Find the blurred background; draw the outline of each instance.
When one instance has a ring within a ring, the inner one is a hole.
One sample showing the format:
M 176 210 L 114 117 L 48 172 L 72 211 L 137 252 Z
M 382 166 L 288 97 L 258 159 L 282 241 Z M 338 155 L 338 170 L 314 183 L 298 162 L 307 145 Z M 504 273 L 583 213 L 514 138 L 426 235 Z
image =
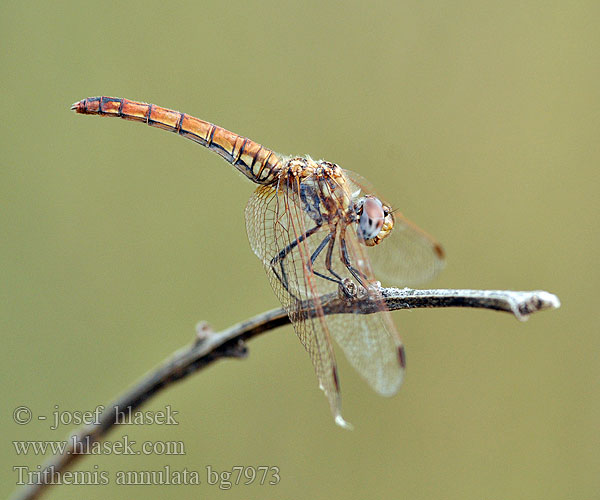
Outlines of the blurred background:
M 232 2 L 3 2 L 1 8 L 2 154 L 0 176 L 1 435 L 0 494 L 9 495 L 18 479 L 14 465 L 35 468 L 48 456 L 16 455 L 12 440 L 63 440 L 74 426 L 52 430 L 36 417 L 58 411 L 91 410 L 110 401 L 175 350 L 191 341 L 199 319 L 221 329 L 279 305 L 247 241 L 242 210 L 254 187 L 217 156 L 191 142 L 142 124 L 74 115 L 70 103 L 88 96 L 109 95 L 151 102 L 217 123 L 279 152 L 327 159 L 366 176 L 392 203 L 442 242 L 448 255 L 446 269 L 431 286 L 441 288 L 544 289 L 559 295 L 563 306 L 520 323 L 508 314 L 464 309 L 393 312 L 407 349 L 408 374 L 400 393 L 389 400 L 374 394 L 339 354 L 345 417 L 356 426 L 352 433 L 335 427 L 308 358 L 289 325 L 251 341 L 249 359 L 223 361 L 152 398 L 144 410 L 177 410 L 179 426 L 131 426 L 114 429 L 108 440 L 184 441 L 185 456 L 91 456 L 78 461 L 77 470 L 108 471 L 112 483 L 105 486 L 60 486 L 48 491 L 48 498 L 289 498 L 534 499 L 598 498 L 600 487 L 600 382 L 598 312 L 599 77 L 599 5 L 594 1 L 422 2 Z M 222 471 L 238 466 L 278 466 L 281 480 L 277 486 L 115 486 L 116 471 L 162 469 L 166 464 L 173 470 Z M 14 424 L 11 413 L 19 405 L 30 407 L 35 419 L 25 427 Z

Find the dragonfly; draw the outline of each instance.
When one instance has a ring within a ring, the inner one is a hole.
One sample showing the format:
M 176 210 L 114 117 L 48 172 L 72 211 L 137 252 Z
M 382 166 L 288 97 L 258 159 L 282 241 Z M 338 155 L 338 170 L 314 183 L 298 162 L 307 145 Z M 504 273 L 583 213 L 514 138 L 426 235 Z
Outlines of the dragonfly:
M 258 186 L 248 202 L 245 212 L 247 234 L 252 249 L 264 266 L 273 290 L 287 313 L 298 337 L 311 358 L 320 386 L 327 398 L 335 422 L 342 427 L 351 428 L 342 416 L 340 384 L 332 339 L 339 345 L 350 363 L 376 392 L 387 397 L 396 394 L 403 380 L 406 363 L 404 347 L 384 300 L 380 283 L 375 277 L 375 273 L 397 284 L 414 285 L 432 278 L 443 268 L 444 252 L 440 244 L 384 201 L 364 178 L 331 162 L 313 159 L 309 156 L 285 156 L 221 127 L 178 111 L 128 99 L 102 96 L 86 98 L 73 104 L 71 109 L 80 114 L 111 116 L 145 123 L 183 136 L 215 152 Z M 333 295 L 351 302 L 368 296 L 375 309 L 375 314 L 325 314 L 326 298 Z

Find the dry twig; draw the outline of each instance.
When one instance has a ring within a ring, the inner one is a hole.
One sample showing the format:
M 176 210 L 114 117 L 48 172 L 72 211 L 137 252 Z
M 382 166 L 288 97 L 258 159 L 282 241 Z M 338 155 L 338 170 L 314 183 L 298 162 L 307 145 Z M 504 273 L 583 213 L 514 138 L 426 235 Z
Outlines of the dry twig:
M 82 428 L 69 437 L 70 446 L 64 454 L 52 457 L 43 468 L 40 483 L 29 485 L 16 492 L 14 499 L 27 500 L 36 498 L 81 455 L 74 452 L 73 435 L 76 442 L 88 445 L 102 439 L 112 427 L 119 424 L 116 408 L 121 412 L 133 411 L 161 390 L 220 359 L 228 357 L 246 357 L 246 341 L 262 333 L 289 323 L 289 319 L 284 309 L 277 309 L 262 314 L 217 333 L 213 332 L 203 324 L 197 328 L 197 337 L 193 343 L 176 352 L 165 362 L 147 375 L 127 392 L 109 405 L 101 415 L 98 424 Z M 383 288 L 381 292 L 389 310 L 420 308 L 461 307 L 482 308 L 510 312 L 519 320 L 526 320 L 531 313 L 542 310 L 558 308 L 560 304 L 558 297 L 545 291 L 522 292 L 518 291 L 471 290 L 423 290 Z M 369 314 L 379 311 L 379 306 L 368 297 L 349 302 L 341 300 L 335 294 L 323 298 L 323 314 Z M 309 309 L 307 314 L 315 314 Z

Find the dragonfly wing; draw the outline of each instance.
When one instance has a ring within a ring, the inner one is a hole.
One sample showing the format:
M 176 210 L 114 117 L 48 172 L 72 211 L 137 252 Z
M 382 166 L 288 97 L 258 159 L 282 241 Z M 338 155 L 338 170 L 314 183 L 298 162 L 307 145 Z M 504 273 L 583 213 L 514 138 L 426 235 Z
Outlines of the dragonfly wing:
M 375 271 L 382 281 L 398 287 L 417 285 L 432 280 L 445 266 L 443 248 L 434 238 L 397 212 L 394 212 L 394 227 L 390 235 L 377 245 L 368 248 L 369 258 Z
M 392 396 L 397 392 L 404 378 L 405 358 L 404 349 L 389 315 L 388 311 L 375 314 L 363 315 L 357 314 L 331 315 L 326 318 L 333 336 L 342 349 L 349 362 L 361 375 L 375 391 L 384 396 Z M 347 328 L 351 323 L 352 329 Z
M 352 223 L 348 226 L 345 218 L 340 218 L 336 224 L 317 226 L 317 207 L 334 206 L 346 209 L 353 194 L 346 182 L 329 179 L 329 185 L 321 184 L 319 190 L 310 191 L 309 197 L 305 188 L 303 202 L 300 185 L 287 182 L 285 190 L 274 185 L 259 187 L 248 203 L 246 214 L 247 231 L 253 250 L 263 263 L 274 291 L 289 315 L 298 336 L 310 355 L 321 386 L 329 400 L 332 412 L 338 422 L 342 424 L 338 376 L 331 340 L 331 335 L 341 347 L 350 363 L 378 393 L 389 396 L 397 391 L 403 379 L 405 359 L 402 343 L 378 287 L 369 286 L 371 299 L 380 308 L 378 313 L 369 315 L 355 314 L 323 315 L 323 305 L 320 299 L 324 294 L 339 293 L 339 281 L 348 279 L 357 282 L 348 266 L 363 274 L 365 285 L 375 281 L 368 257 L 371 249 L 361 244 Z M 315 179 L 304 178 L 305 187 L 314 185 Z M 312 305 L 314 314 L 306 315 L 306 304 Z M 279 260 L 276 256 L 284 254 L 285 258 Z
M 377 277 L 381 280 L 398 287 L 416 285 L 431 280 L 443 269 L 445 256 L 442 246 L 433 237 L 406 218 L 400 213 L 394 210 L 394 227 L 390 235 L 377 245 L 368 248 L 369 261 Z M 365 194 L 376 194 L 369 182 L 358 174 L 346 170 L 345 173 L 351 181 L 354 196 L 361 196 Z
M 321 387 L 329 401 L 331 411 L 337 423 L 345 428 L 349 426 L 341 416 L 341 404 L 339 380 L 335 358 L 327 324 L 323 315 L 320 293 L 315 283 L 316 276 L 307 271 L 307 262 L 313 250 L 313 241 L 325 234 L 323 229 L 315 227 L 315 223 L 304 214 L 296 191 L 270 186 L 260 186 L 249 200 L 246 210 L 246 223 L 248 235 L 253 251 L 263 263 L 274 291 L 289 316 L 297 335 L 310 356 Z M 308 315 L 305 310 L 308 303 L 314 308 L 316 314 Z M 285 256 L 273 261 L 284 252 Z M 303 236 L 310 232 L 310 237 Z
M 371 300 L 377 303 L 380 310 L 374 314 L 350 314 L 330 315 L 325 318 L 333 337 L 340 346 L 351 365 L 356 369 L 375 391 L 385 396 L 391 396 L 397 392 L 404 378 L 405 356 L 402 342 L 381 294 L 378 285 L 373 285 L 370 291 Z M 345 239 L 348 257 L 352 265 L 363 274 L 368 282 L 375 282 L 367 255 L 370 249 L 360 244 L 354 228 L 350 226 L 346 228 Z M 339 275 L 349 274 L 340 256 L 332 261 L 335 270 Z

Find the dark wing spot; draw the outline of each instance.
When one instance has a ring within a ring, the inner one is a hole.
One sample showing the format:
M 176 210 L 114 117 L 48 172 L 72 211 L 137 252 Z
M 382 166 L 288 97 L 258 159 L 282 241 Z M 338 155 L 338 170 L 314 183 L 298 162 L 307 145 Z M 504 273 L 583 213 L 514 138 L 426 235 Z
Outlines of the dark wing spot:
M 337 392 L 340 392 L 340 388 L 338 376 L 336 367 L 334 367 L 332 371 L 332 373 L 336 389 Z
M 406 358 L 405 351 L 403 346 L 399 346 L 397 352 L 398 356 L 398 360 L 401 367 L 404 368 L 406 367 Z
M 444 259 L 445 257 L 445 253 L 441 245 L 436 243 L 434 247 L 434 251 L 436 255 L 439 259 Z

